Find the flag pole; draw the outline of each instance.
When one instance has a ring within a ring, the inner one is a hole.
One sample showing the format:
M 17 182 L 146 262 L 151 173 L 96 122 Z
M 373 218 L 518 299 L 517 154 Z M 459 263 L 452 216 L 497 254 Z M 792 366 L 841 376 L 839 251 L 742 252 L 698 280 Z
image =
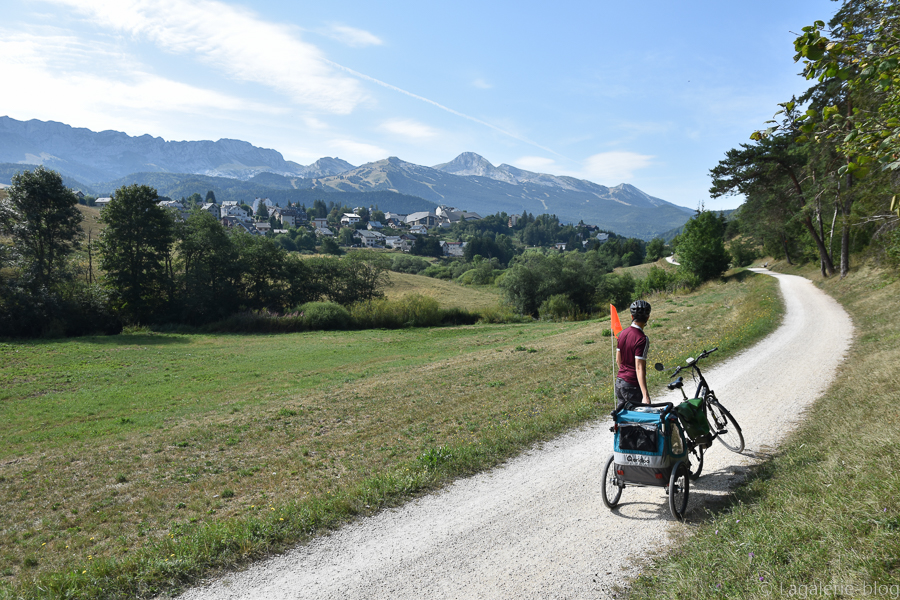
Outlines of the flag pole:
M 622 330 L 622 328 L 617 311 L 614 305 L 610 304 L 611 326 L 612 361 L 613 367 L 612 371 L 614 410 L 617 403 L 615 393 L 615 383 L 617 372 L 615 359 L 617 336 Z

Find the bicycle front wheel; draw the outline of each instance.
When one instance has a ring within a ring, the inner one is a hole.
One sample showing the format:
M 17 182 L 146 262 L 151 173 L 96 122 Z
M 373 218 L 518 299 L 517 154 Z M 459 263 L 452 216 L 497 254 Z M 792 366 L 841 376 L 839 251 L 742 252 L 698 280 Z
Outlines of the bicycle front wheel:
M 710 403 L 708 407 L 710 416 L 710 425 L 718 440 L 727 448 L 736 453 L 742 452 L 745 446 L 742 430 L 730 412 L 716 401 Z
M 689 472 L 691 479 L 697 479 L 700 475 L 702 471 L 704 462 L 704 453 L 705 449 L 701 444 L 691 449 L 689 458 L 690 464 Z

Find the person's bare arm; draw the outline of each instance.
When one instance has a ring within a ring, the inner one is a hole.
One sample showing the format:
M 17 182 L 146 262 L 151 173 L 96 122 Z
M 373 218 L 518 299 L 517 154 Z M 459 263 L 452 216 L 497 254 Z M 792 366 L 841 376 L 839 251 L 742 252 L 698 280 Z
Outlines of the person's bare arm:
M 639 359 L 635 359 L 635 368 L 638 381 L 643 397 L 642 402 L 646 404 L 650 404 L 650 398 L 647 386 L 647 364 L 645 360 Z

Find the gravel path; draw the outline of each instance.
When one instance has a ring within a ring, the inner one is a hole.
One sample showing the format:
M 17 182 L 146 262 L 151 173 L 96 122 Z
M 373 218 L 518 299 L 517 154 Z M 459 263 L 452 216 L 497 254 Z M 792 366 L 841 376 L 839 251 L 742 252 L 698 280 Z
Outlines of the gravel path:
M 707 452 L 703 475 L 692 484 L 686 524 L 672 522 L 662 488 L 626 488 L 616 512 L 606 509 L 599 496 L 601 469 L 613 446 L 608 422 L 600 422 L 549 442 L 490 472 L 456 482 L 442 491 L 346 526 L 335 533 L 183 594 L 183 599 L 450 599 L 609 598 L 613 587 L 638 573 L 641 558 L 666 546 L 671 528 L 691 527 L 704 514 L 700 507 L 715 502 L 741 478 L 751 462 L 764 456 L 802 416 L 802 410 L 824 392 L 848 347 L 853 330 L 850 318 L 840 306 L 805 279 L 758 270 L 778 277 L 787 308 L 784 325 L 757 346 L 705 373 L 713 389 L 742 426 L 746 442 L 744 455 L 733 454 L 717 443 Z M 678 400 L 681 394 L 654 397 L 655 401 Z

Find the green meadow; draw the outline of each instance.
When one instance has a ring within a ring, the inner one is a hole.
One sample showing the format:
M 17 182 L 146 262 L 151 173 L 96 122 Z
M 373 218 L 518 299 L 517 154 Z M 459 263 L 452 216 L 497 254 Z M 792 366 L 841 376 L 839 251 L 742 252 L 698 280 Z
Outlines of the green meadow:
M 0 597 L 135 597 L 175 591 L 217 570 L 231 568 L 284 548 L 351 520 L 442 486 L 453 479 L 491 467 L 541 441 L 607 413 L 612 407 L 611 341 L 606 320 L 269 335 L 190 335 L 142 333 L 0 344 L 0 566 Z M 740 271 L 722 282 L 708 283 L 692 294 L 654 298 L 653 359 L 672 364 L 704 348 L 720 345 L 722 358 L 758 340 L 780 323 L 781 304 L 774 279 Z M 664 377 L 654 371 L 651 385 L 661 385 Z

